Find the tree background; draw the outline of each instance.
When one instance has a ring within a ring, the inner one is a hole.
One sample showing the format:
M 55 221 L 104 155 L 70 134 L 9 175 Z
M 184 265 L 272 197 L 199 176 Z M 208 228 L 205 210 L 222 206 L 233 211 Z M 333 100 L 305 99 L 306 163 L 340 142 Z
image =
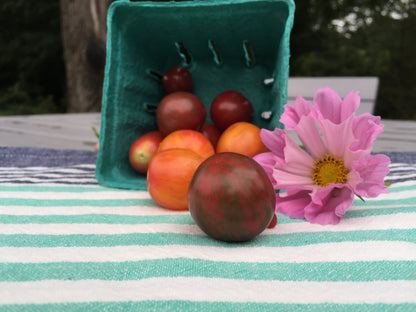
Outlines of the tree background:
M 102 80 L 105 55 L 105 11 L 112 0 L 40 0 L 33 2 L 22 0 L 2 0 L 0 6 L 0 115 L 47 113 L 57 113 L 100 110 Z M 383 118 L 416 120 L 416 41 L 413 36 L 416 29 L 416 0 L 296 0 L 295 22 L 291 37 L 290 76 L 379 76 L 380 82 L 375 113 Z M 91 91 L 83 93 L 82 88 Z
M 0 4 L 0 115 L 41 113 L 46 112 L 65 112 L 67 104 L 65 94 L 65 69 L 64 65 L 60 23 L 59 2 L 47 0 L 38 0 L 36 3 L 24 0 L 2 0 Z

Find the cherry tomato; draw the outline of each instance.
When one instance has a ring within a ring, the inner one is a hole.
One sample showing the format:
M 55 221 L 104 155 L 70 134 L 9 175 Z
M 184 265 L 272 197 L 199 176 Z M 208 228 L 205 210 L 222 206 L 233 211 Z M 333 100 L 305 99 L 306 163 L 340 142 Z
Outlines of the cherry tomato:
M 173 132 L 166 136 L 160 144 L 158 149 L 158 153 L 164 150 L 175 149 L 185 149 L 190 150 L 196 153 L 201 156 L 205 159 L 215 154 L 215 150 L 212 145 L 208 138 L 201 133 L 194 130 L 182 129 Z
M 192 79 L 191 73 L 184 67 L 180 66 L 176 66 L 171 68 L 163 75 L 162 80 L 163 87 L 167 93 L 171 93 L 181 91 L 191 92 L 193 84 Z
M 200 130 L 203 135 L 208 138 L 215 150 L 217 143 L 221 134 L 221 132 L 213 125 L 205 123 L 201 128 L 201 130 Z
M 241 121 L 252 122 L 254 113 L 253 107 L 249 100 L 245 96 L 238 92 L 233 90 L 229 90 L 221 93 L 215 98 L 211 104 L 210 114 L 215 126 L 222 132 L 232 124 Z
M 238 122 L 233 124 L 224 131 L 218 141 L 216 148 L 216 153 L 228 152 L 232 152 L 241 154 L 245 155 L 249 157 L 254 157 L 255 155 L 269 151 L 262 141 L 260 134 L 261 129 L 255 125 L 251 123 L 245 122 Z
M 276 214 L 274 214 L 272 219 L 271 221 L 267 227 L 268 228 L 270 229 L 275 227 L 277 224 L 277 218 Z
M 151 131 L 141 136 L 134 141 L 130 147 L 129 152 L 129 161 L 132 167 L 139 173 L 146 174 L 148 167 L 150 161 L 156 153 L 158 149 L 159 145 L 163 138 L 162 134 L 158 131 Z
M 150 162 L 147 173 L 147 184 L 148 190 L 153 200 L 163 207 L 174 210 L 188 210 L 188 191 L 190 182 L 196 170 L 203 161 L 204 158 L 190 150 L 180 149 L 169 149 L 157 153 Z
M 159 104 L 156 111 L 156 118 L 159 131 L 165 136 L 174 131 L 182 129 L 189 129 L 199 131 L 202 125 L 204 124 L 207 114 L 205 106 L 199 98 L 192 94 L 187 92 L 174 92 L 164 97 Z

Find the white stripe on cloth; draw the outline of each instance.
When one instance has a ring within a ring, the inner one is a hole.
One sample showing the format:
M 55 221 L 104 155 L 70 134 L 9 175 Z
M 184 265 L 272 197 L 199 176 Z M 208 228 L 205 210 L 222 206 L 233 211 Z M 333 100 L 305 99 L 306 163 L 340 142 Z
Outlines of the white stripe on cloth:
M 175 300 L 220 302 L 295 303 L 322 303 L 359 304 L 386 303 L 395 304 L 416 302 L 416 281 L 383 281 L 361 282 L 329 282 L 237 280 L 218 278 L 190 277 L 165 277 L 161 278 L 152 278 L 134 281 L 118 281 L 88 280 L 72 281 L 50 280 L 31 282 L 0 282 L 0 304 L 35 304 L 50 303 L 103 302 L 140 301 L 149 300 Z
M 43 216 L 52 215 L 50 216 L 65 215 L 67 216 L 72 215 L 101 214 L 117 215 L 136 216 L 144 216 L 169 215 L 188 214 L 189 212 L 184 210 L 180 211 L 166 209 L 159 206 L 140 206 L 137 205 L 133 206 L 108 207 L 92 206 L 60 206 L 48 207 L 26 206 L 0 206 L 0 214 L 15 215 L 32 215 Z M 378 205 L 351 206 L 347 211 L 357 211 L 371 209 L 393 209 L 391 210 L 403 208 L 416 207 L 416 205 L 406 204 L 402 205 L 398 204 L 396 205 L 386 205 L 384 206 Z
M 70 172 L 74 171 L 85 172 L 84 168 L 88 170 L 94 170 L 96 166 L 94 165 L 96 164 L 78 164 L 80 165 L 76 165 L 64 167 L 45 167 L 41 166 L 21 167 L 0 167 L 0 172 L 17 172 L 15 173 L 24 172 L 28 172 L 47 171 L 55 171 Z
M 15 215 L 32 215 L 45 216 L 49 215 L 51 216 L 64 215 L 68 216 L 73 215 L 100 214 L 135 216 L 145 216 L 189 214 L 189 211 L 181 210 L 183 211 L 170 210 L 157 206 L 140 206 L 137 205 L 133 206 L 108 207 L 92 206 L 62 206 L 48 207 L 26 206 L 0 206 L 0 214 Z
M 290 247 L 242 247 L 230 248 L 211 246 L 178 245 L 130 246 L 100 247 L 45 247 L 41 248 L 31 247 L 0 247 L 0 262 L 9 263 L 40 263 L 63 262 L 115 262 L 183 258 L 216 261 L 238 262 L 297 263 L 326 262 L 384 261 L 416 261 L 416 244 L 407 242 L 389 241 L 368 241 L 366 242 L 350 242 L 328 243 Z
M 190 224 L 162 223 L 128 224 L 83 223 L 74 224 L 70 223 L 57 223 L 43 224 L 23 223 L 21 224 L 2 224 L 0 228 L 0 234 L 8 235 L 13 234 L 42 235 L 61 235 L 84 234 L 108 235 L 113 234 L 150 233 L 168 233 L 191 234 L 201 234 L 202 232 L 196 225 Z M 416 226 L 416 213 L 397 213 L 399 214 L 372 216 L 344 219 L 337 225 L 326 225 L 312 224 L 305 222 L 297 222 L 280 224 L 272 229 L 266 229 L 262 234 L 280 234 L 318 232 L 339 232 L 350 231 L 373 230 L 400 229 L 414 229 Z
M 42 199 L 86 199 L 91 200 L 98 199 L 96 200 L 111 199 L 146 199 L 151 198 L 149 193 L 146 191 L 102 191 L 101 189 L 96 191 L 82 192 L 36 192 L 24 191 L 26 192 L 18 191 L 4 191 L 0 192 L 0 198 Z M 386 194 L 381 194 L 376 198 L 367 199 L 368 202 L 371 202 L 380 200 L 399 199 L 416 198 L 416 190 L 412 190 L 408 191 L 403 191 Z
M 86 183 L 97 183 L 97 180 L 96 180 L 94 175 L 93 175 L 86 177 L 72 177 L 64 176 L 64 175 L 59 178 L 36 178 L 24 177 L 20 179 L 0 179 L 0 184 L 12 183 L 16 184 L 17 183 L 31 183 L 42 184 L 46 182 L 47 183 L 56 184 L 56 182 L 63 182 L 70 183 L 70 182 L 79 184 Z
M 0 192 L 0 198 L 8 198 L 31 199 L 61 199 L 94 200 L 117 199 L 147 199 L 151 198 L 149 193 L 144 191 L 107 191 L 97 190 L 96 192 L 92 191 L 93 192 L 32 192 L 28 191 L 24 192 L 20 191 L 4 191 Z

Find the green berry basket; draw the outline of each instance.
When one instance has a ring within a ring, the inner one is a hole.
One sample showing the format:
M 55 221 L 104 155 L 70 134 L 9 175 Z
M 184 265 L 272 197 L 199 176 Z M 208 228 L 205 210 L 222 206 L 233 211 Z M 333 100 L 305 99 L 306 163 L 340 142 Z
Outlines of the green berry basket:
M 201 99 L 208 111 L 207 122 L 212 123 L 209 114 L 209 107 L 216 95 L 226 90 L 235 90 L 244 94 L 253 104 L 255 114 L 253 123 L 262 128 L 273 129 L 280 126 L 279 119 L 287 99 L 287 84 L 289 73 L 289 40 L 293 23 L 295 6 L 293 0 L 237 0 L 173 1 L 163 2 L 118 0 L 111 5 L 108 12 L 108 21 L 107 56 L 103 92 L 100 141 L 96 170 L 96 178 L 103 186 L 142 190 L 146 189 L 146 177 L 134 171 L 129 164 L 128 155 L 130 146 L 135 139 L 144 134 L 157 128 L 154 108 L 166 94 L 158 77 L 171 67 L 179 65 L 187 67 L 193 78 L 193 93 Z

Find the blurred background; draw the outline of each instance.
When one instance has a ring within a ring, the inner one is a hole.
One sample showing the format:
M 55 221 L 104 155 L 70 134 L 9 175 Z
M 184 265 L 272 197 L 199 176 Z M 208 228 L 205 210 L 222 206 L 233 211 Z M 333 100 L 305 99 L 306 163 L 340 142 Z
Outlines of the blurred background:
M 58 113 L 75 112 L 100 112 L 103 75 L 105 60 L 106 12 L 112 0 L 39 0 L 35 2 L 24 0 L 2 0 L 0 4 L 0 116 L 11 115 Z M 380 78 L 375 114 L 387 119 L 401 119 L 416 120 L 416 42 L 415 38 L 416 24 L 416 0 L 295 0 L 296 5 L 295 22 L 291 37 L 290 76 L 376 76 Z

